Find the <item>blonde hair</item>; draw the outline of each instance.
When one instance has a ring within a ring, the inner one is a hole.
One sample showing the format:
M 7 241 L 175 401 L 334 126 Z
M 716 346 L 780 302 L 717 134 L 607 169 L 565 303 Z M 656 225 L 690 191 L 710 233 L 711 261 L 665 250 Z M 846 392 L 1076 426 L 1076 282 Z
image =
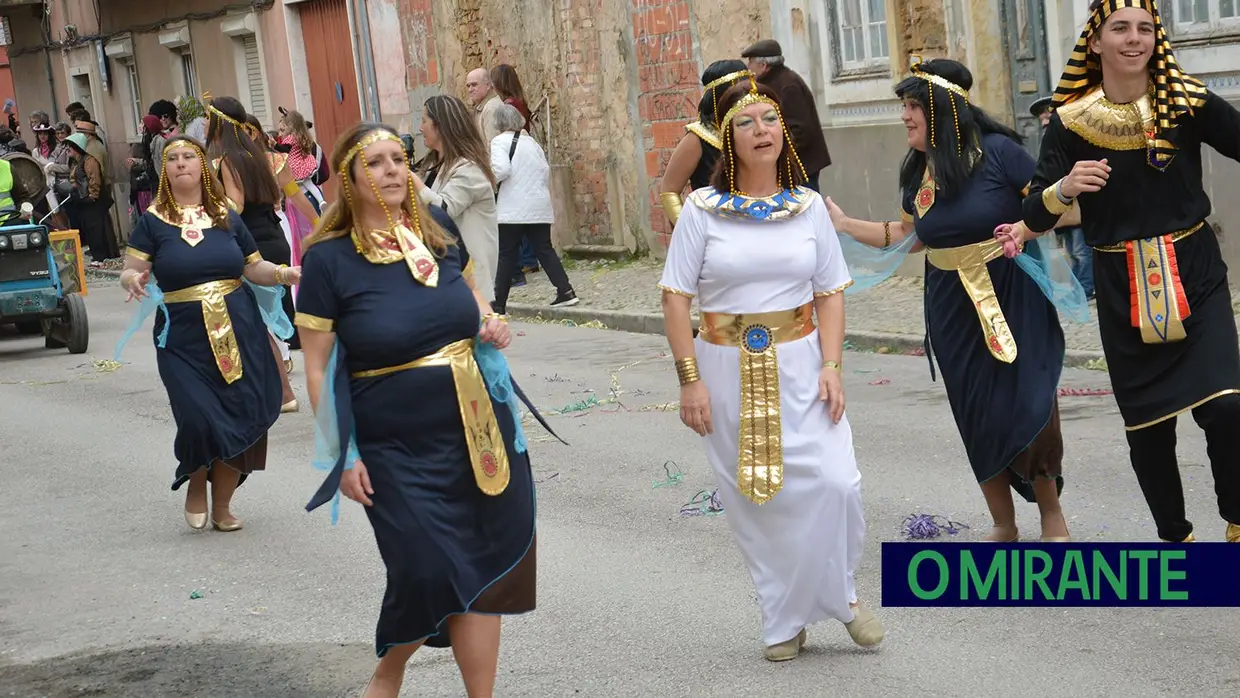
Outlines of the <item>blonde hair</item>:
M 312 154 L 314 150 L 315 144 L 314 140 L 309 131 L 309 127 L 303 115 L 299 112 L 295 110 L 290 110 L 283 114 L 282 119 L 286 126 L 290 134 L 294 137 L 299 148 L 304 154 Z
M 396 131 L 387 125 L 374 123 L 360 123 L 344 133 L 334 146 L 329 161 L 331 167 L 341 178 L 342 196 L 326 210 L 318 227 L 306 242 L 305 249 L 321 242 L 351 235 L 355 225 L 354 205 L 360 205 L 353 195 L 359 186 L 374 186 L 365 172 L 365 161 L 361 162 L 365 184 L 361 184 L 353 166 L 366 147 L 383 140 L 391 140 L 404 147 Z M 429 212 L 414 193 L 411 177 L 408 193 L 399 210 L 424 242 L 435 254 L 442 257 L 456 241 L 434 221 Z M 395 222 L 400 223 L 399 218 L 388 212 Z M 380 197 L 379 205 L 386 209 Z

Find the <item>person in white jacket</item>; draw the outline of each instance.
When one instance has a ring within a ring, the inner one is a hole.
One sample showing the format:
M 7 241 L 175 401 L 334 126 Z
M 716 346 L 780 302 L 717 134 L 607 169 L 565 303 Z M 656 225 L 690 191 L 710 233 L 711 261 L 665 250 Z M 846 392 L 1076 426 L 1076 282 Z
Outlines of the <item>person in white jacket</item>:
M 415 192 L 425 205 L 441 207 L 457 225 L 464 246 L 474 267 L 474 276 L 479 291 L 488 302 L 494 302 L 498 256 L 498 231 L 494 188 L 496 182 L 481 133 L 471 112 L 459 98 L 437 94 L 426 101 L 421 124 L 421 132 L 426 145 L 432 152 L 422 170 L 414 174 L 412 181 Z
M 560 260 L 551 243 L 550 233 L 554 215 L 549 186 L 549 165 L 541 147 L 528 133 L 524 133 L 525 117 L 511 105 L 504 104 L 494 109 L 492 130 L 500 133 L 491 140 L 491 168 L 498 184 L 497 207 L 499 235 L 499 259 L 493 308 L 504 313 L 513 277 L 518 269 L 522 239 L 529 241 L 542 268 L 558 291 L 551 306 L 562 307 L 577 305 L 578 299 Z

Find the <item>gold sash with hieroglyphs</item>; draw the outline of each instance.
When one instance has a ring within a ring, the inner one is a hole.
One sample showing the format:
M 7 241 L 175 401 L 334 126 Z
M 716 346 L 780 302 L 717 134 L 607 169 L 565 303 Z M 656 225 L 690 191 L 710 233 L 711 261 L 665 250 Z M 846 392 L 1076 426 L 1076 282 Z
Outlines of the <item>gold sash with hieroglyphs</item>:
M 927 249 L 927 260 L 937 268 L 948 271 L 956 271 L 977 312 L 987 347 L 994 358 L 1007 363 L 1013 363 L 1017 356 L 1017 347 L 996 295 L 987 264 L 1003 255 L 1002 243 L 993 239 L 961 247 L 938 249 Z
M 201 304 L 205 330 L 210 343 L 217 366 L 226 383 L 231 384 L 243 376 L 243 368 L 241 358 L 226 300 L 226 296 L 241 287 L 241 282 L 238 278 L 211 282 L 164 293 L 164 303 L 178 303 L 197 302 Z

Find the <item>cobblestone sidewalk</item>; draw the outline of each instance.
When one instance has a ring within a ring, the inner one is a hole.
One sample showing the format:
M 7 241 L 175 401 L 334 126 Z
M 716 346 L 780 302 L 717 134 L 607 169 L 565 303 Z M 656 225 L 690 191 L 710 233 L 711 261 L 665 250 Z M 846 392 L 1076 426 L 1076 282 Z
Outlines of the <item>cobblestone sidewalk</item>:
M 528 285 L 512 289 L 508 312 L 520 316 L 539 316 L 547 320 L 572 320 L 579 323 L 595 320 L 608 327 L 630 331 L 661 331 L 660 295 L 656 287 L 662 271 L 662 264 L 654 259 L 617 262 L 588 262 L 565 260 L 566 270 L 580 300 L 579 306 L 563 310 L 549 308 L 556 292 L 543 273 L 528 274 Z M 850 343 L 874 346 L 883 343 L 896 351 L 908 351 L 920 347 L 924 333 L 921 277 L 896 276 L 878 287 L 847 297 L 847 326 Z M 1070 363 L 1078 366 L 1100 363 L 1101 347 L 1096 320 L 1092 313 L 1088 324 L 1063 323 Z M 635 316 L 656 316 L 657 320 L 637 324 Z

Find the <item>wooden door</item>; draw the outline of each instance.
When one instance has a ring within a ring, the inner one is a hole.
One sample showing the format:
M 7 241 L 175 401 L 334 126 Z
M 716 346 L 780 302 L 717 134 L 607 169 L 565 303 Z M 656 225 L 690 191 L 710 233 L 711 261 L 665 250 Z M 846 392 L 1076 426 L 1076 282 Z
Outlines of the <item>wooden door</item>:
M 361 121 L 361 110 L 346 0 L 314 0 L 298 4 L 302 27 L 313 110 L 313 134 L 328 157 L 340 135 Z M 335 173 L 323 189 L 326 197 L 334 199 L 338 190 Z
M 1053 90 L 1048 65 L 1044 3 L 1039 0 L 1003 0 L 1000 5 L 1005 50 L 1008 55 L 1011 87 L 1010 95 L 1016 130 L 1026 137 L 1026 147 L 1036 158 L 1040 151 L 1042 127 L 1038 119 L 1029 113 L 1029 106 L 1039 98 L 1052 95 Z

